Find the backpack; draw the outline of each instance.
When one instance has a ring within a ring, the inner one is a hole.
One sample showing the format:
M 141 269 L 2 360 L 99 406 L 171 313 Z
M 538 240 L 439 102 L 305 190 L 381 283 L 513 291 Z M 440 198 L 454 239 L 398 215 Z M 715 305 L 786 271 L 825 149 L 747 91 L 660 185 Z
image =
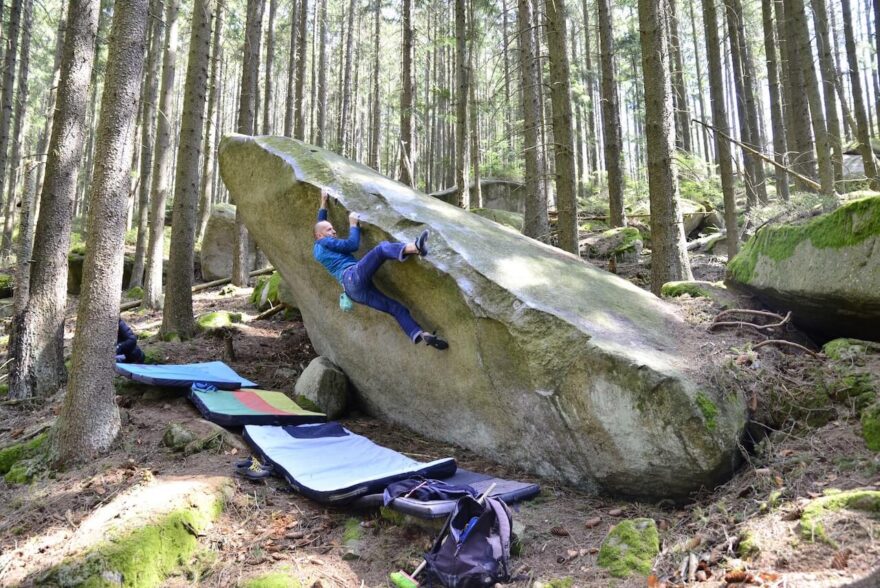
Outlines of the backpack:
M 440 535 L 429 553 L 425 555 L 424 581 L 427 586 L 439 585 L 445 588 L 473 588 L 493 586 L 496 582 L 506 582 L 510 580 L 508 565 L 510 554 L 512 519 L 510 510 L 502 500 L 486 496 L 482 505 L 472 496 L 465 496 L 459 499 L 447 522 L 450 532 Z

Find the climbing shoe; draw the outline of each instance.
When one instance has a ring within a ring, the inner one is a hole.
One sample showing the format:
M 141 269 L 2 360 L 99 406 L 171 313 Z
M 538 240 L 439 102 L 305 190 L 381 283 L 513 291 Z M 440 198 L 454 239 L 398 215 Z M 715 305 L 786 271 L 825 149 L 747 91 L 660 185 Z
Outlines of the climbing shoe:
M 422 338 L 428 346 L 431 346 L 439 350 L 444 350 L 449 347 L 448 342 L 437 336 L 435 332 L 431 334 L 426 333 L 422 335 Z
M 428 255 L 428 251 L 426 243 L 430 232 L 426 229 L 417 238 L 414 243 L 418 251 L 420 256 L 424 257 Z
M 263 464 L 255 458 L 252 457 L 247 459 L 236 462 L 236 474 L 252 480 L 260 480 L 271 476 L 273 472 L 273 468 L 271 464 Z

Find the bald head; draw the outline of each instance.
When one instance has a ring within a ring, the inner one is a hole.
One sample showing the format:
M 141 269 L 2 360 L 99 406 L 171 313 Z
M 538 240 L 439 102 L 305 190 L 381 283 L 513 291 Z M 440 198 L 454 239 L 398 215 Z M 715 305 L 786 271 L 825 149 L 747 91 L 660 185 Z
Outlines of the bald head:
M 327 237 L 336 237 L 336 232 L 332 224 L 328 221 L 324 220 L 316 223 L 314 227 L 314 234 L 316 240 L 321 239 Z

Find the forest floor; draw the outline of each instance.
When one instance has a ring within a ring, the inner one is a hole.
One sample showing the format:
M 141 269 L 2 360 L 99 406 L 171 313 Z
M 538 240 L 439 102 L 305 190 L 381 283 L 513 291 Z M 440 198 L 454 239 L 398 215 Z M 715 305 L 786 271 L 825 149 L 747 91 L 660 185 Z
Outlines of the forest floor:
M 422 461 L 452 456 L 461 467 L 502 477 L 541 483 L 541 496 L 514 508 L 523 548 L 512 560 L 512 572 L 522 586 L 584 587 L 678 585 L 681 563 L 694 553 L 708 579 L 701 586 L 726 586 L 725 574 L 741 568 L 750 572 L 755 586 L 842 586 L 869 574 L 880 562 L 880 521 L 861 511 L 840 510 L 825 521 L 827 541 L 804 539 L 797 521 L 805 506 L 830 489 L 880 489 L 880 458 L 865 447 L 856 417 L 845 402 L 835 402 L 832 410 L 810 404 L 817 388 L 838 375 L 829 360 L 769 347 L 751 351 L 752 336 L 746 331 L 719 335 L 719 348 L 739 386 L 750 395 L 755 413 L 769 413 L 779 426 L 749 453 L 734 478 L 720 488 L 695 495 L 688 505 L 647 504 L 594 496 L 486 460 L 460 447 L 439 443 L 355 412 L 341 422 L 351 430 Z M 165 586 L 239 586 L 254 578 L 278 571 L 300 580 L 303 587 L 386 587 L 389 572 L 415 569 L 438 528 L 386 519 L 377 513 L 322 506 L 292 492 L 280 477 L 254 482 L 233 476 L 233 464 L 244 452 L 228 445 L 187 456 L 162 446 L 162 436 L 170 422 L 188 423 L 201 416 L 181 394 L 149 394 L 142 390 L 117 396 L 124 422 L 112 453 L 85 465 L 19 486 L 0 481 L 0 586 L 36 584 L 42 572 L 65 556 L 67 539 L 101 506 L 156 480 L 218 476 L 230 479 L 233 491 L 219 520 L 199 539 L 203 550 L 164 582 Z M 162 314 L 137 309 L 123 316 L 141 336 L 144 349 L 166 363 L 224 360 L 242 375 L 268 388 L 292 393 L 297 377 L 315 355 L 301 321 L 275 318 L 242 323 L 234 342 L 236 360 L 225 358 L 224 341 L 204 335 L 185 342 L 162 342 L 155 336 Z M 657 521 L 663 547 L 652 571 L 658 580 L 612 578 L 596 561 L 599 548 L 610 528 L 624 518 L 649 517 Z M 35 411 L 0 402 L 0 448 L 50 423 L 61 409 L 61 393 Z M 194 295 L 195 314 L 216 310 L 242 312 L 252 319 L 257 313 L 248 301 L 250 288 L 224 293 L 218 288 Z M 684 296 L 673 301 L 689 322 L 704 328 L 720 310 L 707 300 Z M 356 557 L 346 548 L 345 530 L 354 520 L 365 537 Z M 710 258 L 697 262 L 699 278 L 714 280 L 721 263 Z M 622 271 L 637 284 L 650 272 L 637 264 Z M 880 374 L 880 357 L 861 358 L 860 367 Z M 76 299 L 71 299 L 66 335 L 68 346 L 73 333 Z M 824 417 L 812 428 L 804 423 L 815 410 Z

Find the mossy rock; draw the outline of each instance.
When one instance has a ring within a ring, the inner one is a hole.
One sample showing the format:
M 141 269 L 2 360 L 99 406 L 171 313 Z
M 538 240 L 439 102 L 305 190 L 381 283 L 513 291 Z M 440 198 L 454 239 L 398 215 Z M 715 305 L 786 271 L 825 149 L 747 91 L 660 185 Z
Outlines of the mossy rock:
M 8 298 L 14 295 L 14 279 L 12 275 L 5 273 L 0 273 L 0 299 L 4 298 Z
M 623 521 L 612 528 L 601 545 L 597 560 L 598 565 L 608 570 L 611 575 L 620 578 L 625 578 L 635 574 L 643 576 L 649 575 L 653 566 L 653 562 L 659 553 L 660 545 L 659 533 L 653 519 L 642 518 Z
M 880 516 L 880 491 L 862 490 L 853 490 L 844 492 L 829 490 L 826 495 L 812 501 L 805 507 L 800 520 L 800 533 L 802 538 L 808 541 L 821 541 L 836 547 L 836 543 L 828 535 L 822 523 L 822 519 L 828 513 L 845 509 L 863 511 L 869 513 L 875 517 Z
M 171 423 L 167 426 L 163 436 L 163 444 L 175 451 L 183 451 L 188 445 L 196 440 L 196 436 L 189 430 L 178 423 Z
M 846 202 L 832 212 L 815 217 L 805 222 L 767 226 L 758 231 L 729 263 L 727 269 L 727 283 L 750 291 L 771 307 L 793 311 L 794 322 L 800 327 L 827 337 L 851 337 L 874 339 L 880 331 L 880 247 L 876 244 L 880 238 L 880 195 Z
M 124 293 L 124 296 L 127 298 L 141 300 L 144 296 L 144 292 L 143 287 L 137 286 L 132 288 L 131 288 Z
M 517 231 L 522 231 L 524 220 L 524 215 L 520 213 L 503 210 L 487 208 L 471 208 L 470 212 L 498 223 L 511 228 Z
M 618 261 L 631 262 L 636 261 L 643 247 L 641 234 L 637 228 L 628 226 L 609 229 L 599 234 L 588 237 L 585 241 L 588 248 L 588 256 L 604 259 L 614 259 Z
M 869 351 L 880 352 L 880 344 L 873 342 L 849 338 L 838 338 L 827 342 L 823 347 L 823 352 L 831 359 L 838 361 L 850 361 L 863 359 Z
M 346 521 L 343 533 L 343 560 L 356 560 L 361 558 L 364 550 L 364 533 L 361 521 L 355 518 L 350 518 Z
M 861 418 L 861 432 L 867 447 L 873 451 L 880 451 L 880 403 L 876 403 L 862 411 Z
M 741 558 L 748 559 L 756 557 L 760 554 L 761 549 L 753 533 L 749 531 L 746 531 L 740 536 L 737 548 L 737 553 Z
M 678 297 L 686 294 L 693 298 L 708 298 L 724 309 L 732 308 L 749 305 L 747 301 L 743 301 L 740 296 L 726 288 L 723 282 L 712 282 L 693 280 L 689 281 L 676 281 L 664 283 L 661 289 L 661 297 Z
M 695 398 L 697 404 L 703 414 L 705 423 L 708 430 L 714 431 L 717 426 L 717 419 L 719 412 L 717 405 L 703 392 L 698 392 Z
M 237 323 L 241 323 L 243 319 L 242 314 L 228 311 L 214 311 L 199 316 L 196 320 L 198 326 L 200 330 L 205 331 L 227 327 Z
M 0 449 L 0 474 L 8 474 L 18 462 L 35 457 L 39 454 L 42 447 L 47 438 L 47 433 L 42 433 L 29 440 L 22 442 L 13 444 Z
M 200 548 L 198 537 L 221 514 L 223 507 L 223 500 L 218 500 L 208 508 L 194 506 L 173 511 L 148 524 L 97 546 L 83 555 L 67 561 L 50 570 L 39 579 L 39 584 L 68 587 L 77 586 L 107 586 L 122 585 L 135 588 L 144 588 L 161 585 L 166 578 L 180 568 L 183 563 L 190 561 Z

